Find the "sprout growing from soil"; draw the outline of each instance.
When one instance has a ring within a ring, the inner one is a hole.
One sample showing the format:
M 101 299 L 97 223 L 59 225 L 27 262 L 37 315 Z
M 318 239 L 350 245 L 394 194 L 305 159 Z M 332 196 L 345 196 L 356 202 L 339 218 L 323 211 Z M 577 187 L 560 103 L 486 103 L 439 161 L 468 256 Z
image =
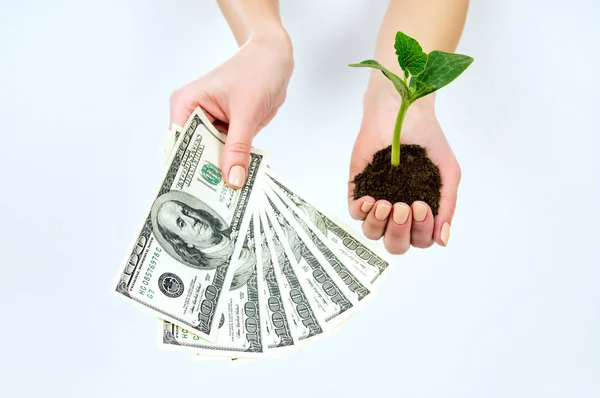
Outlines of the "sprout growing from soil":
M 465 55 L 451 53 L 435 50 L 428 54 L 423 51 L 421 46 L 414 38 L 410 37 L 399 30 L 396 34 L 394 47 L 397 55 L 399 64 L 405 76 L 401 78 L 374 60 L 366 60 L 359 63 L 350 64 L 351 67 L 370 67 L 380 70 L 393 84 L 401 96 L 401 102 L 394 129 L 391 156 L 391 162 L 393 166 L 400 166 L 400 141 L 403 122 L 407 111 L 411 104 L 418 99 L 434 92 L 447 85 L 454 80 L 473 62 L 473 58 Z

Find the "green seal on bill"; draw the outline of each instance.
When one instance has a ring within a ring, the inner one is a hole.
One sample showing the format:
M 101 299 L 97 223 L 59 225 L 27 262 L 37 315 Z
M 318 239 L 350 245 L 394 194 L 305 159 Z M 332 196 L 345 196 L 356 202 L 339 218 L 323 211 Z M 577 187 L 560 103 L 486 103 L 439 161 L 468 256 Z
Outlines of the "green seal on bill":
M 214 185 L 216 185 L 220 183 L 222 179 L 222 176 L 220 170 L 211 164 L 207 163 L 202 167 L 201 171 L 202 175 L 203 176 L 205 180 Z

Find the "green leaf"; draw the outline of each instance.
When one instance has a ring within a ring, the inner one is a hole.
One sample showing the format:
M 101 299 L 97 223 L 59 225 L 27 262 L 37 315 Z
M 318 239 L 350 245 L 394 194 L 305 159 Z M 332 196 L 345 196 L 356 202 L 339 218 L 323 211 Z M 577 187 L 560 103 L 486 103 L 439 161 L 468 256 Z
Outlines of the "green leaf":
M 398 57 L 398 61 L 407 79 L 409 77 L 409 73 L 415 77 L 424 71 L 428 57 L 418 42 L 413 38 L 399 31 L 398 31 L 396 35 L 394 46 Z
M 400 94 L 403 99 L 408 100 L 410 99 L 410 94 L 405 82 L 398 76 L 384 67 L 375 60 L 366 60 L 359 63 L 349 64 L 349 66 L 354 67 L 369 67 L 380 70 L 389 80 L 391 80 L 397 90 Z
M 411 102 L 415 101 L 414 100 L 434 91 L 435 91 L 435 87 L 431 85 L 424 83 L 420 81 L 416 81 L 415 83 L 410 85 L 409 89 L 411 97 Z
M 465 55 L 449 53 L 436 50 L 428 54 L 428 60 L 424 71 L 420 75 L 412 77 L 410 83 L 411 103 L 417 99 L 436 91 L 450 83 L 466 70 L 469 65 L 473 62 L 473 58 Z

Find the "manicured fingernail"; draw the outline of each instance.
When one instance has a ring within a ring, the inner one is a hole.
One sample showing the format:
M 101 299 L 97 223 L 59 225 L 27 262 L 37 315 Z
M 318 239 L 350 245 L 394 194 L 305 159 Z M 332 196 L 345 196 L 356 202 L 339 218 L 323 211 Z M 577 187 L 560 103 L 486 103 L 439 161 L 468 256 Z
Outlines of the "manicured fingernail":
M 393 218 L 394 222 L 400 225 L 404 224 L 407 221 L 409 213 L 409 209 L 408 206 L 404 205 L 396 204 L 394 207 L 393 214 Z
M 245 178 L 245 170 L 242 166 L 238 165 L 234 165 L 231 169 L 229 173 L 229 179 L 228 177 L 229 184 L 235 187 L 240 188 L 243 186 Z
M 413 213 L 413 217 L 415 221 L 419 222 L 423 221 L 426 217 L 427 213 L 427 206 L 420 202 L 416 202 L 412 204 Z
M 382 221 L 386 219 L 388 216 L 391 210 L 391 206 L 390 205 L 383 203 L 379 203 L 375 211 L 375 216 L 378 220 Z
M 368 213 L 371 209 L 374 203 L 365 201 L 365 202 L 362 203 L 361 209 L 364 213 Z
M 442 226 L 440 236 L 444 246 L 447 246 L 450 234 L 450 226 L 448 222 L 444 222 Z

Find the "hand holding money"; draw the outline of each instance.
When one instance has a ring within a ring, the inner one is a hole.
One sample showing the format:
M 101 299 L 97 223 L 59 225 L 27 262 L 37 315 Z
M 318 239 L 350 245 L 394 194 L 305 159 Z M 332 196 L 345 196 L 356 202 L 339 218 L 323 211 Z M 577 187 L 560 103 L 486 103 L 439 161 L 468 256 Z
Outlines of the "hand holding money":
M 242 187 L 248 175 L 247 167 L 253 138 L 275 115 L 285 99 L 287 87 L 293 70 L 293 61 L 289 39 L 283 30 L 278 36 L 271 34 L 267 36 L 255 35 L 244 44 L 234 56 L 201 78 L 178 89 L 172 94 L 170 110 L 171 125 L 183 126 L 198 105 L 203 109 L 209 121 L 220 131 L 228 130 L 220 166 L 227 184 L 234 188 Z
M 247 180 L 239 191 L 224 184 L 221 165 L 226 137 L 213 126 L 200 108 L 196 108 L 182 128 L 174 126 L 172 133 L 179 137 L 169 152 L 164 174 L 158 190 L 117 276 L 114 293 L 159 317 L 159 347 L 212 357 L 239 358 L 265 358 L 295 350 L 331 335 L 343 325 L 373 296 L 376 286 L 386 272 L 389 262 L 357 234 L 334 217 L 313 205 L 307 197 L 300 194 L 272 170 L 266 168 L 267 153 L 251 148 Z

